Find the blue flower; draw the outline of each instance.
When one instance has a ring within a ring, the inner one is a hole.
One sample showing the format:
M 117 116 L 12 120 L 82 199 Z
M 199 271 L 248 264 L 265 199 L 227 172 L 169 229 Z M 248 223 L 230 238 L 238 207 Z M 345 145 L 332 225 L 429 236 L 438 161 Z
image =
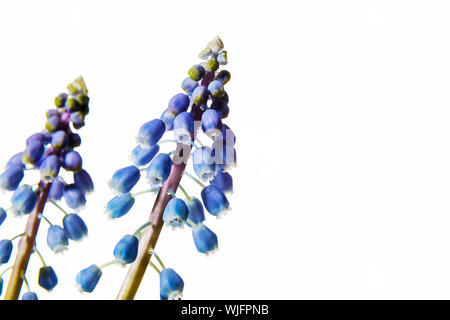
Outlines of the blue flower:
M 57 225 L 53 225 L 49 227 L 47 234 L 47 243 L 50 248 L 56 253 L 60 253 L 68 249 L 68 237 L 66 231 L 61 227 Z
M 213 145 L 212 156 L 215 160 L 216 166 L 224 171 L 228 171 L 236 166 L 237 160 L 236 151 L 233 146 L 228 144 L 224 144 L 222 139 L 217 139 Z
M 202 79 L 206 73 L 206 72 L 205 68 L 201 65 L 198 64 L 191 67 L 188 71 L 189 78 L 193 80 L 194 81 L 198 81 Z
M 81 145 L 81 138 L 79 134 L 73 133 L 69 135 L 68 146 L 71 148 L 75 148 Z
M 74 182 L 86 195 L 94 191 L 94 185 L 92 180 L 89 174 L 86 170 L 83 169 L 79 171 L 74 173 Z
M 24 293 L 22 297 L 22 300 L 38 300 L 37 294 L 33 292 L 29 291 L 25 293 Z
M 39 273 L 38 282 L 41 287 L 49 291 L 51 290 L 57 285 L 58 281 L 57 275 L 51 266 L 45 266 L 40 268 Z
M 205 133 L 207 135 L 214 140 L 219 136 L 221 135 L 222 125 L 221 117 L 217 111 L 212 109 L 208 109 L 203 113 L 202 118 L 202 129 Z
M 165 109 L 165 110 L 162 114 L 160 118 L 165 124 L 166 127 L 166 131 L 169 131 L 173 129 L 173 124 L 175 117 L 172 115 L 170 113 L 168 109 Z
M 211 96 L 211 97 L 216 98 L 223 96 L 224 92 L 224 87 L 223 83 L 217 80 L 213 80 L 208 86 L 208 90 Z
M 0 265 L 8 262 L 10 258 L 13 247 L 12 243 L 10 240 L 6 239 L 0 241 Z
M 221 119 L 224 119 L 228 117 L 229 112 L 229 108 L 227 102 L 226 102 L 222 99 L 215 99 L 211 104 L 210 108 L 218 113 Z
M 205 207 L 208 212 L 212 215 L 217 216 L 215 217 L 220 217 L 227 213 L 230 209 L 229 203 L 225 195 L 220 189 L 213 185 L 209 185 L 204 188 L 201 192 L 201 196 Z
M 95 288 L 99 281 L 101 276 L 102 276 L 102 272 L 100 268 L 96 265 L 93 264 L 87 268 L 82 270 L 77 274 L 76 278 L 76 282 L 78 287 L 80 291 L 88 292 L 92 292 Z
M 191 197 L 191 199 L 186 199 L 185 202 L 188 208 L 188 216 L 186 222 L 186 224 L 190 227 L 195 227 L 189 222 L 191 221 L 195 224 L 197 225 L 202 223 L 205 219 L 205 213 L 204 215 L 203 205 L 201 201 L 195 197 Z
M 25 165 L 24 165 L 22 160 L 23 154 L 22 152 L 16 154 L 12 157 L 11 157 L 6 166 L 7 168 L 14 167 L 18 167 L 22 169 L 25 169 Z
M 18 215 L 29 214 L 34 208 L 37 201 L 37 196 L 36 194 L 29 185 L 21 185 L 14 193 L 12 199 L 12 206 L 14 214 Z
M 203 253 L 208 255 L 214 253 L 218 248 L 218 239 L 216 234 L 203 224 L 201 224 L 192 229 L 192 233 L 195 245 L 197 249 L 200 253 Z
M 54 201 L 60 201 L 63 196 L 64 189 L 66 185 L 66 183 L 60 177 L 56 177 L 53 181 L 50 187 L 49 193 L 48 195 L 48 199 Z
M 65 130 L 59 130 L 52 134 L 52 145 L 55 150 L 61 150 L 68 145 L 69 139 L 69 137 Z
M 127 193 L 120 195 L 116 196 L 109 201 L 106 206 L 106 212 L 109 217 L 114 219 L 117 218 L 121 217 L 127 213 L 128 213 L 130 209 L 131 209 L 135 202 L 135 198 L 129 193 Z
M 211 155 L 211 149 L 208 147 L 203 147 L 195 150 L 192 156 L 193 168 L 195 173 L 201 180 L 206 181 L 213 179 L 215 172 L 215 165 L 214 160 Z
M 0 296 L 2 294 L 3 284 L 3 280 L 0 276 Z
M 30 141 L 29 141 L 24 152 L 23 151 L 22 159 L 24 163 L 34 164 L 39 161 L 42 156 L 44 152 L 44 145 L 41 141 L 37 140 L 32 140 Z
M 88 232 L 88 229 L 85 223 L 78 214 L 69 214 L 64 217 L 63 222 L 63 226 L 65 231 L 67 235 L 70 240 L 78 241 L 83 239 L 83 238 L 87 236 Z
M 135 166 L 130 166 L 117 170 L 113 175 L 109 183 L 110 188 L 114 190 L 119 193 L 126 193 L 130 191 L 135 185 L 139 180 L 141 175 L 139 169 Z
M 45 157 L 41 163 L 39 168 L 41 175 L 42 179 L 46 182 L 52 181 L 56 176 L 58 176 L 61 165 L 59 158 L 57 155 L 50 155 L 46 157 Z
M 209 95 L 209 93 L 208 89 L 204 86 L 197 86 L 192 93 L 191 97 L 192 101 L 195 105 L 201 106 L 202 105 L 206 102 Z
M 184 287 L 184 282 L 180 276 L 171 268 L 164 268 L 160 273 L 160 296 L 167 299 L 176 300 L 182 296 Z
M 173 125 L 173 129 L 177 142 L 190 145 L 194 135 L 194 122 L 193 118 L 191 114 L 187 112 L 182 112 L 176 116 Z
M 131 153 L 130 159 L 135 166 L 144 166 L 148 164 L 155 156 L 159 151 L 160 148 L 158 144 L 148 148 L 139 145 L 135 147 Z
M 210 183 L 216 187 L 224 193 L 230 193 L 230 195 L 233 191 L 233 181 L 232 176 L 227 172 L 223 172 L 220 168 L 216 173 L 213 180 L 212 179 Z
M 166 131 L 166 124 L 160 119 L 154 119 L 141 126 L 137 138 L 137 142 L 143 146 L 148 147 L 156 145 Z
M 11 191 L 15 190 L 18 187 L 24 176 L 24 172 L 22 167 L 16 166 L 9 166 L 0 176 L 0 188 L 4 190 Z
M 190 104 L 190 100 L 188 96 L 187 95 L 182 93 L 179 93 L 175 95 L 169 100 L 168 106 L 168 110 L 170 114 L 170 115 L 175 116 L 183 112 L 187 111 L 188 108 Z
M 67 152 L 64 157 L 64 161 L 63 165 L 65 169 L 70 171 L 77 172 L 81 170 L 82 166 L 82 159 L 79 153 L 73 150 L 70 150 L 72 151 Z
M 66 185 L 63 192 L 63 196 L 68 206 L 73 209 L 81 209 L 86 204 L 86 200 L 85 196 L 83 192 L 77 185 L 73 184 L 69 184 L 67 185 Z
M 139 241 L 137 237 L 133 235 L 125 235 L 116 245 L 114 249 L 114 255 L 117 261 L 122 264 L 128 264 L 134 262 L 137 256 L 138 252 Z
M 77 112 L 72 112 L 70 115 L 70 119 L 75 129 L 77 129 L 77 130 L 81 128 L 85 125 L 85 115 L 80 111 L 75 111 Z
M 153 159 L 147 168 L 146 173 L 146 177 L 150 183 L 152 188 L 160 187 L 167 180 L 169 176 L 171 171 L 172 161 L 169 155 L 164 153 L 160 153 Z
M 191 95 L 194 89 L 198 86 L 198 82 L 197 82 L 193 80 L 189 77 L 188 77 L 183 80 L 181 87 L 188 95 Z
M 5 220 L 7 216 L 7 215 L 6 211 L 2 208 L 0 208 L 0 227 Z
M 183 227 L 188 216 L 189 212 L 188 208 L 183 200 L 175 198 L 170 199 L 165 208 L 163 215 L 163 220 L 165 224 L 173 228 L 179 228 Z
M 222 126 L 221 135 L 220 139 L 221 138 L 225 144 L 227 144 L 231 146 L 234 146 L 236 142 L 236 137 L 233 131 L 225 124 L 223 124 Z

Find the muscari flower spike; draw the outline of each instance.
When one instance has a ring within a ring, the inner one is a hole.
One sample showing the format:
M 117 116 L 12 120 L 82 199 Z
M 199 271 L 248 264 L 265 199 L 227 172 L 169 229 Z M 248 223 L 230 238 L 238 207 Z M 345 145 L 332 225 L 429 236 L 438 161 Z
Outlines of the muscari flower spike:
M 89 174 L 83 167 L 82 156 L 74 149 L 81 145 L 81 136 L 74 131 L 83 127 L 89 110 L 89 102 L 88 91 L 83 79 L 79 77 L 67 86 L 68 92 L 59 94 L 54 100 L 55 108 L 46 111 L 46 118 L 45 129 L 32 135 L 27 138 L 23 151 L 16 153 L 8 162 L 5 169 L 0 175 L 0 189 L 7 191 L 14 191 L 11 200 L 11 211 L 16 215 L 25 215 L 30 213 L 45 201 L 52 203 L 64 212 L 63 227 L 53 224 L 40 212 L 36 215 L 30 215 L 28 219 L 39 219 L 44 218 L 50 225 L 47 231 L 47 245 L 56 253 L 66 251 L 70 240 L 79 240 L 86 236 L 87 228 L 83 220 L 76 214 L 68 214 L 56 203 L 64 198 L 66 203 L 70 208 L 78 210 L 85 206 L 86 196 L 94 190 L 94 185 Z M 39 271 L 38 283 L 41 287 L 47 290 L 51 290 L 57 285 L 58 281 L 55 270 L 45 264 Z M 1 240 L 0 245 L 0 263 L 5 263 L 9 261 L 12 248 L 12 240 Z M 34 170 L 40 173 L 40 181 L 34 185 L 21 184 L 26 172 Z M 22 300 L 37 300 L 36 293 L 29 291 L 22 295 Z M 73 177 L 73 182 L 67 183 L 61 175 L 64 171 Z M 21 279 L 17 278 L 9 280 L 15 282 L 26 281 L 24 273 Z M 28 263 L 29 255 L 24 255 L 19 259 L 23 259 L 24 265 Z M 6 215 L 0 208 L 0 225 Z M 44 189 L 48 187 L 48 193 L 43 197 L 39 197 Z M 19 245 L 29 246 L 30 241 L 19 243 Z M 36 252 L 30 247 L 27 252 Z
M 140 127 L 137 137 L 138 146 L 131 151 L 130 160 L 133 165 L 116 171 L 109 185 L 117 195 L 106 203 L 106 212 L 109 218 L 120 218 L 129 212 L 135 204 L 136 196 L 148 192 L 159 191 L 149 224 L 155 223 L 154 216 L 171 229 L 178 229 L 186 225 L 191 228 L 195 247 L 198 252 L 209 255 L 218 249 L 218 236 L 205 225 L 205 216 L 204 207 L 212 216 L 221 217 L 231 209 L 226 194 L 231 194 L 233 190 L 233 181 L 229 171 L 236 165 L 235 146 L 235 135 L 223 121 L 229 116 L 229 97 L 224 86 L 230 81 L 231 75 L 228 70 L 219 70 L 220 66 L 228 64 L 227 52 L 223 50 L 224 46 L 220 38 L 216 37 L 200 52 L 199 57 L 204 61 L 196 64 L 187 70 L 187 77 L 181 81 L 181 92 L 175 94 L 169 99 L 167 108 L 163 109 L 160 117 L 146 122 Z M 154 233 L 154 228 L 145 229 L 143 224 L 137 233 L 124 235 L 114 248 L 114 263 L 125 265 L 133 262 L 140 263 L 143 255 L 138 255 L 138 251 L 145 247 L 151 248 L 148 235 L 144 237 L 142 232 Z M 156 257 L 161 264 L 162 270 L 150 263 L 160 274 L 160 299 L 180 299 L 185 283 L 174 270 L 164 266 L 155 252 L 150 249 L 152 256 Z M 183 170 L 179 170 L 179 157 L 186 161 L 192 156 L 194 173 L 199 179 L 184 170 L 185 175 L 189 176 L 202 187 L 201 198 L 190 196 L 179 183 L 182 178 Z M 77 280 L 83 291 L 90 292 L 94 289 L 101 275 L 102 267 L 92 266 L 78 273 Z M 140 180 L 140 175 L 144 171 L 147 179 L 141 181 L 152 189 L 135 193 L 131 193 Z M 168 142 L 177 143 L 176 149 L 169 152 L 164 151 L 162 144 Z M 197 136 L 202 133 L 207 137 L 209 144 L 203 144 Z M 186 197 L 183 200 L 177 197 L 172 189 L 182 191 Z M 139 283 L 133 283 L 128 289 L 138 287 Z M 165 138 L 170 130 L 174 138 Z M 163 190 L 170 193 L 162 194 Z

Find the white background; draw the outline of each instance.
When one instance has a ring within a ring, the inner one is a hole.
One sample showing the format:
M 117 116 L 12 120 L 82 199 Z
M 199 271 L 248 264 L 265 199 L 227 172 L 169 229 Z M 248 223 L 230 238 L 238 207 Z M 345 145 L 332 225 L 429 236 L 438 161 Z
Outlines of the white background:
M 450 4 L 446 1 L 205 1 L 2 1 L 0 5 L 0 163 L 6 163 L 10 156 L 24 148 L 26 136 L 44 128 L 44 112 L 52 106 L 54 96 L 81 73 L 90 89 L 91 111 L 80 133 L 84 142 L 79 149 L 96 185 L 96 193 L 89 197 L 86 209 L 80 213 L 89 226 L 89 237 L 80 243 L 71 243 L 69 252 L 55 257 L 45 246 L 46 226 L 43 222 L 37 241 L 48 263 L 55 267 L 61 284 L 49 295 L 37 285 L 38 258 L 31 259 L 28 275 L 32 287 L 42 299 L 114 299 L 127 270 L 116 266 L 107 268 L 94 294 L 79 294 L 74 285 L 76 272 L 90 264 L 110 261 L 115 243 L 126 233 L 131 233 L 147 219 L 154 199 L 150 194 L 138 199 L 135 208 L 121 220 L 109 221 L 103 213 L 103 206 L 112 195 L 106 185 L 114 170 L 127 165 L 140 124 L 159 116 L 171 96 L 177 93 L 189 67 L 198 62 L 197 54 L 211 38 L 220 34 L 228 51 L 232 79 L 227 87 L 230 98 L 230 115 L 226 122 L 236 133 L 239 166 L 233 173 L 236 191 L 230 198 L 233 211 L 221 220 L 208 218 L 207 224 L 219 235 L 220 251 L 209 259 L 196 252 L 188 229 L 178 232 L 164 230 L 156 247 L 164 262 L 184 276 L 186 299 L 341 299 L 450 298 L 450 201 L 450 92 Z M 157 274 L 149 268 L 136 298 L 159 299 Z M 26 219 L 8 219 L 0 228 L 0 239 L 22 232 Z M 48 205 L 47 217 L 60 224 L 61 214 Z M 192 194 L 199 196 L 199 187 L 189 182 L 183 183 Z M 1 204 L 8 208 L 10 193 L 0 196 Z

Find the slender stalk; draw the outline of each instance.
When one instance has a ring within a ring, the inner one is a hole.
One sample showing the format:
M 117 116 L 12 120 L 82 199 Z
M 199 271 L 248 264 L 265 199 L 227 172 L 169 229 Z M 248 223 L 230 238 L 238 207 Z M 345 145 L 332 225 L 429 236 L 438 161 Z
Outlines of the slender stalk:
M 44 260 L 42 255 L 41 254 L 37 249 L 38 248 L 34 247 L 34 250 L 37 254 L 44 267 L 46 267 L 46 264 Z
M 15 239 L 23 236 L 26 235 L 26 232 L 24 232 L 22 233 L 17 235 L 11 238 L 10 241 L 13 241 Z
M 157 260 L 160 265 L 164 270 L 165 268 L 165 266 L 157 253 L 151 248 L 150 251 Z
M 140 226 L 133 234 L 133 235 L 137 237 L 144 229 L 150 225 L 152 224 L 150 223 L 152 222 L 148 221 L 147 222 Z
M 180 190 L 182 191 L 188 201 L 191 202 L 192 200 L 192 199 L 186 191 L 182 186 L 183 185 L 179 185 Z
M 8 284 L 5 295 L 5 300 L 17 300 L 19 296 L 22 287 L 24 274 L 26 273 L 27 266 L 35 244 L 35 240 L 41 219 L 40 218 L 43 212 L 45 204 L 46 203 L 51 183 L 43 184 L 42 188 L 39 192 L 39 196 L 38 201 L 34 209 L 29 216 L 25 230 L 26 236 L 21 238 L 18 246 L 18 250 L 11 275 Z
M 198 184 L 203 188 L 207 187 L 198 179 L 186 171 L 185 170 L 184 175 L 185 175 L 192 179 L 192 180 Z
M 152 225 L 142 231 L 142 237 L 139 243 L 138 255 L 134 263 L 130 266 L 121 288 L 116 299 L 121 300 L 133 300 L 136 294 L 151 258 L 150 248 L 155 248 L 164 224 L 162 218 L 164 210 L 168 202 L 173 197 L 167 192 L 171 189 L 176 192 L 191 152 L 192 147 L 188 147 L 178 144 L 176 149 L 181 151 L 173 156 L 175 157 L 183 157 L 183 162 L 179 159 L 173 159 L 178 161 L 174 161 L 169 177 L 161 188 L 154 203 L 149 219 Z M 193 105 L 192 110 L 194 121 L 201 121 L 202 111 L 199 106 Z M 214 72 L 207 72 L 202 81 L 202 85 L 207 87 L 210 82 L 214 79 Z M 195 129 L 193 140 L 194 142 L 198 128 Z
M 152 266 L 157 273 L 160 274 L 160 270 L 155 266 L 157 265 L 154 265 L 151 261 L 149 262 L 150 266 Z
M 51 200 L 52 201 L 48 201 L 51 203 L 56 207 L 66 216 L 69 214 L 65 211 L 67 210 L 65 210 L 55 202 Z
M 113 261 L 110 261 L 101 265 L 101 266 L 98 267 L 101 269 L 103 269 L 109 266 L 114 265 L 118 262 L 115 260 L 111 260 Z
M 12 269 L 13 267 L 14 266 L 10 266 L 8 267 L 0 273 L 0 278 L 8 271 Z

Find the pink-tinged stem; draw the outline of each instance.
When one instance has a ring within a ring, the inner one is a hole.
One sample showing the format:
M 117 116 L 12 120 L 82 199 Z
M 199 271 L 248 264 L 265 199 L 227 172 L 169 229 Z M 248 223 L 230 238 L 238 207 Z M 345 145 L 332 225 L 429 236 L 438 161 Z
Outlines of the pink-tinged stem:
M 179 144 L 177 147 L 170 175 L 159 191 L 151 212 L 149 220 L 152 224 L 143 231 L 139 244 L 138 255 L 135 262 L 131 265 L 116 299 L 119 300 L 133 300 L 148 266 L 152 255 L 150 249 L 155 247 L 164 224 L 162 219 L 165 207 L 172 196 L 170 195 L 169 190 L 176 192 L 180 182 L 192 149 L 192 147 Z M 199 107 L 194 105 L 192 110 L 194 121 L 201 121 L 202 110 Z M 202 81 L 201 85 L 206 86 L 214 79 L 214 72 L 207 72 Z M 198 128 L 195 129 L 193 141 L 195 141 Z
M 23 282 L 23 276 L 25 275 L 31 253 L 32 254 L 38 229 L 40 224 L 41 218 L 48 195 L 51 183 L 43 184 L 41 182 L 42 187 L 38 195 L 38 201 L 33 211 L 31 212 L 26 225 L 25 231 L 26 235 L 22 236 L 19 242 L 17 255 L 5 294 L 5 300 L 18 300 Z

